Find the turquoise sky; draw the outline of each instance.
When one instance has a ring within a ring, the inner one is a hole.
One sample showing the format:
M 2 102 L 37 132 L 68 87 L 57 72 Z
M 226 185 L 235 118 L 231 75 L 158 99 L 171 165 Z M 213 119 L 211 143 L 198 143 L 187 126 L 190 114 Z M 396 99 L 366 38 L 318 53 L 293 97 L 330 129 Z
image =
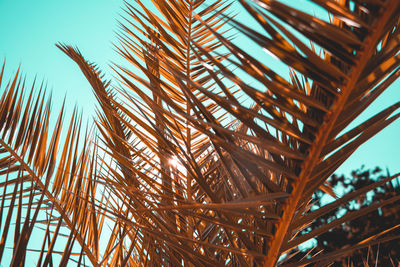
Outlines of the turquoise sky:
M 123 2 L 122 0 L 79 0 L 59 1 L 41 0 L 37 1 L 27 0 L 0 0 L 0 58 L 6 58 L 6 68 L 9 73 L 15 71 L 21 62 L 23 73 L 27 75 L 28 81 L 32 81 L 35 76 L 46 81 L 49 89 L 52 89 L 54 101 L 53 108 L 55 112 L 63 98 L 67 96 L 67 106 L 71 111 L 75 104 L 83 111 L 86 118 L 90 118 L 94 113 L 95 100 L 91 92 L 91 88 L 77 67 L 71 60 L 55 47 L 55 43 L 60 42 L 78 46 L 86 58 L 97 63 L 110 77 L 112 72 L 108 66 L 111 61 L 121 61 L 113 50 L 112 45 L 117 27 L 117 23 Z M 384 168 L 388 167 L 392 173 L 400 171 L 400 159 L 398 151 L 400 147 L 400 121 L 397 121 L 365 144 L 340 168 L 338 172 L 347 173 L 351 170 L 358 168 L 364 163 L 369 169 L 378 166 Z M 400 100 L 400 82 L 398 81 L 363 115 L 361 119 L 367 118 L 382 107 Z
M 111 41 L 113 39 L 117 24 L 118 13 L 121 12 L 122 0 L 75 0 L 61 1 L 41 0 L 37 1 L 23 0 L 0 0 L 0 58 L 6 58 L 6 69 L 10 72 L 14 72 L 20 63 L 24 73 L 31 82 L 36 74 L 39 80 L 47 81 L 48 86 L 53 92 L 54 110 L 66 94 L 70 107 L 76 104 L 87 114 L 94 114 L 94 101 L 89 84 L 84 78 L 80 71 L 72 61 L 54 45 L 59 42 L 78 46 L 87 59 L 95 62 L 107 73 L 111 72 L 107 66 L 110 61 L 117 58 L 113 51 Z

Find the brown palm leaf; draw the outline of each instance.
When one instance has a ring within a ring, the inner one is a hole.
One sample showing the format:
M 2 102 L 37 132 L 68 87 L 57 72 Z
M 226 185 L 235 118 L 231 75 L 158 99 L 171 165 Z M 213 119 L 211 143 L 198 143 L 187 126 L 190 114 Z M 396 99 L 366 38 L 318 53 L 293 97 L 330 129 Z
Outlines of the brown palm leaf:
M 4 84 L 3 78 L 4 64 L 0 79 L 3 84 L 0 102 L 0 172 L 2 177 L 0 218 L 6 218 L 1 228 L 2 238 L 0 244 L 0 259 L 9 259 L 12 266 L 21 266 L 30 258 L 37 261 L 36 265 L 59 264 L 64 267 L 71 260 L 82 261 L 83 257 L 90 260 L 94 264 L 98 261 L 99 253 L 99 235 L 93 229 L 101 230 L 97 225 L 99 216 L 94 208 L 96 204 L 93 197 L 96 191 L 96 182 L 94 174 L 94 162 L 88 148 L 87 138 L 82 141 L 85 149 L 81 150 L 78 146 L 81 133 L 81 119 L 74 110 L 65 137 L 62 136 L 62 125 L 64 121 L 64 104 L 55 122 L 50 116 L 51 101 L 45 99 L 45 89 L 42 83 L 38 92 L 35 83 L 28 88 L 18 71 L 8 84 Z M 61 248 L 63 256 L 60 261 L 53 259 L 53 254 Z M 71 248 L 82 247 L 82 252 L 78 251 L 77 257 Z M 27 100 L 25 96 L 27 90 L 30 90 Z M 10 249 L 9 245 L 12 237 L 14 240 Z
M 290 84 L 260 61 L 228 40 L 215 33 L 235 57 L 230 63 L 250 74 L 265 87 L 254 88 L 222 64 L 217 65 L 225 77 L 229 77 L 236 84 L 262 108 L 257 114 L 249 112 L 244 105 L 233 106 L 222 97 L 208 93 L 208 96 L 248 127 L 249 131 L 259 138 L 269 139 L 273 145 L 267 151 L 271 155 L 262 159 L 255 156 L 260 153 L 254 149 L 252 155 L 240 151 L 244 146 L 231 147 L 231 139 L 225 139 L 224 148 L 241 162 L 242 166 L 260 180 L 263 167 L 272 174 L 268 179 L 279 185 L 281 190 L 290 194 L 288 201 L 275 207 L 281 217 L 277 224 L 272 225 L 271 233 L 273 236 L 265 246 L 266 256 L 259 261 L 268 266 L 273 266 L 284 251 L 334 227 L 335 222 L 306 237 L 294 236 L 299 231 L 292 225 L 304 216 L 305 208 L 313 192 L 320 187 L 338 166 L 359 146 L 383 128 L 398 118 L 398 114 L 389 116 L 399 108 L 398 103 L 384 110 L 369 120 L 345 133 L 341 133 L 364 109 L 398 77 L 398 63 L 396 56 L 400 48 L 397 40 L 399 4 L 395 1 L 356 4 L 353 11 L 349 4 L 341 4 L 335 1 L 314 1 L 329 12 L 332 7 L 341 14 L 330 24 L 277 1 L 258 1 L 256 5 L 241 0 L 242 5 L 254 18 L 266 33 L 259 32 L 238 21 L 233 22 L 234 26 L 263 49 L 268 51 L 295 70 L 294 80 L 300 80 L 299 75 L 306 81 L 312 83 L 311 87 L 300 86 L 301 82 Z M 299 33 L 321 47 L 325 56 L 321 57 L 318 53 L 299 39 Z M 212 52 L 202 48 L 200 44 L 195 44 L 203 58 L 211 59 L 215 58 Z M 336 226 L 343 219 L 349 220 L 359 216 L 363 211 L 338 219 Z M 284 146 L 280 153 L 275 147 Z M 255 120 L 267 123 L 264 127 Z M 264 119 L 261 114 L 269 114 Z M 267 120 L 274 116 L 273 122 Z M 292 246 L 285 246 L 288 241 Z M 213 63 L 219 64 L 216 58 Z M 346 24 L 359 26 L 352 27 Z
M 399 23 L 400 5 L 397 0 L 375 1 L 360 1 L 312 0 L 314 4 L 333 15 L 332 21 L 328 22 L 276 0 L 239 1 L 252 24 L 241 22 L 225 12 L 230 4 L 220 1 L 163 0 L 153 1 L 153 7 L 145 6 L 142 2 L 126 3 L 127 14 L 119 38 L 118 52 L 131 63 L 131 67 L 115 66 L 123 88 L 110 88 L 94 65 L 87 63 L 77 49 L 67 46 L 60 46 L 79 66 L 93 87 L 101 108 L 97 122 L 103 144 L 102 148 L 113 161 L 101 160 L 100 176 L 110 196 L 103 208 L 115 222 L 102 264 L 120 264 L 185 265 L 275 266 L 282 255 L 315 236 L 382 206 L 397 201 L 396 197 L 342 217 L 310 233 L 300 235 L 300 230 L 318 217 L 377 187 L 378 183 L 338 199 L 320 210 L 313 211 L 309 203 L 314 192 L 320 188 L 331 193 L 326 180 L 359 146 L 399 117 L 397 102 L 354 128 L 351 123 L 384 91 L 396 80 L 399 74 Z M 225 31 L 231 27 L 246 38 L 249 47 L 272 54 L 288 66 L 289 80 L 268 66 L 270 60 L 235 42 Z M 353 251 L 345 248 L 337 253 L 302 260 L 299 264 L 332 261 Z M 358 248 L 389 239 L 378 234 L 355 247 Z

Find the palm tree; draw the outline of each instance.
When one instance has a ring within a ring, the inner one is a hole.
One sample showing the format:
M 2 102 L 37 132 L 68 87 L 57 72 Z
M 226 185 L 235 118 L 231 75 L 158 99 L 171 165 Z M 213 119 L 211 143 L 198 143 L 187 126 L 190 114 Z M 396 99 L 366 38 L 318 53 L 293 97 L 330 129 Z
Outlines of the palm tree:
M 383 207 L 353 220 L 345 222 L 338 227 L 316 237 L 313 243 L 313 250 L 316 251 L 332 252 L 345 246 L 351 246 L 358 243 L 371 235 L 380 233 L 389 229 L 392 235 L 399 234 L 400 219 L 398 203 L 389 203 Z M 369 266 L 368 262 L 372 263 L 379 262 L 379 266 L 397 266 L 400 261 L 397 256 L 399 255 L 400 249 L 397 245 L 399 240 L 395 239 L 387 242 L 381 243 L 356 251 L 348 258 L 342 258 L 331 266 Z M 343 214 L 349 213 L 364 207 L 372 206 L 374 202 L 383 201 L 399 194 L 399 182 L 397 178 L 374 189 L 367 195 L 351 201 L 342 206 L 337 210 L 333 210 L 323 216 L 318 218 L 303 231 L 308 232 L 318 228 Z M 369 169 L 361 168 L 351 172 L 351 176 L 340 176 L 334 175 L 328 178 L 333 188 L 339 191 L 350 192 L 374 183 L 382 178 L 383 171 L 379 168 Z M 325 193 L 318 191 L 313 197 L 314 205 L 314 209 L 321 208 Z M 306 254 L 300 251 L 289 261 L 294 262 L 298 261 Z
M 54 189 L 48 190 L 52 172 L 40 171 L 37 180 L 32 180 L 34 170 L 41 170 L 47 156 L 38 156 L 38 162 L 27 159 L 33 171 L 25 181 L 31 183 L 46 179 L 41 189 L 49 203 L 59 203 L 57 220 L 70 230 L 68 245 L 62 253 L 62 263 L 66 264 L 76 238 L 82 250 L 76 260 L 89 259 L 93 265 L 110 265 L 201 266 L 205 265 L 256 266 L 292 265 L 284 261 L 291 251 L 301 244 L 331 230 L 345 221 L 353 220 L 371 211 L 400 199 L 396 196 L 345 215 L 309 232 L 300 231 L 315 220 L 395 177 L 389 177 L 350 193 L 314 211 L 311 201 L 314 192 L 319 189 L 334 194 L 326 180 L 360 145 L 398 118 L 399 102 L 385 109 L 356 127 L 351 124 L 399 75 L 399 24 L 400 4 L 397 0 L 373 1 L 311 0 L 313 4 L 333 15 L 330 21 L 323 20 L 276 0 L 237 1 L 252 20 L 252 24 L 241 21 L 228 12 L 231 4 L 223 1 L 159 0 L 148 6 L 140 2 L 128 3 L 116 46 L 117 52 L 129 62 L 129 67 L 114 65 L 119 85 L 106 81 L 95 65 L 86 61 L 78 49 L 62 44 L 57 46 L 76 62 L 91 85 L 99 103 L 99 111 L 96 120 L 99 140 L 90 153 L 85 150 L 82 163 L 67 166 L 80 166 L 79 179 L 54 178 Z M 357 249 L 396 238 L 385 231 L 366 238 L 351 248 L 344 247 L 334 252 L 310 255 L 294 265 L 325 264 L 350 254 Z M 231 33 L 240 34 L 257 49 L 267 51 L 289 67 L 290 79 L 286 79 L 269 67 L 266 59 L 235 42 Z M 5 118 L 14 116 L 22 121 L 26 120 L 18 110 L 30 110 L 29 105 L 14 109 L 14 103 L 22 103 L 11 93 L 6 93 Z M 12 195 L 9 211 L 20 210 L 23 203 L 28 207 L 41 205 L 32 201 L 15 203 L 16 197 L 23 198 L 23 186 Z M 13 258 L 23 262 L 16 252 L 26 253 L 28 247 L 18 248 L 19 241 L 28 239 L 23 226 L 23 234 L 16 234 Z M 11 144 L 20 143 L 11 139 L 11 143 L 2 142 L 1 146 L 11 146 L 4 159 L 20 159 Z M 78 158 L 67 151 L 59 161 L 61 166 Z M 54 254 L 53 241 L 39 253 Z M 5 123 L 4 133 L 12 135 L 12 123 Z M 48 230 L 45 241 L 59 232 Z M 59 198 L 61 190 L 71 193 L 69 197 Z M 3 164 L 7 174 L 14 169 Z M 77 137 L 77 131 L 71 128 L 68 132 Z M 33 142 L 38 148 L 47 142 Z M 14 182 L 17 189 L 22 173 Z M 31 140 L 17 135 L 15 140 Z M 112 227 L 104 229 L 104 223 Z

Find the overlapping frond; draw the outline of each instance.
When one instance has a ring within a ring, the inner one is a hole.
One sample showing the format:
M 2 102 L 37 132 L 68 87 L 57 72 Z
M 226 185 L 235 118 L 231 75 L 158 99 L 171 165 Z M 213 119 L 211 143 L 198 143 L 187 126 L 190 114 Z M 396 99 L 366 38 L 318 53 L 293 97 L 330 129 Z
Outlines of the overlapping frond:
M 347 126 L 398 77 L 398 61 L 399 43 L 397 39 L 399 18 L 399 5 L 397 1 L 391 1 L 368 3 L 344 4 L 334 1 L 314 2 L 329 11 L 333 6 L 341 15 L 329 23 L 276 1 L 257 1 L 253 4 L 242 0 L 242 5 L 258 24 L 259 31 L 239 21 L 234 21 L 232 25 L 262 49 L 269 52 L 293 69 L 291 84 L 245 49 L 214 33 L 230 52 L 232 65 L 251 75 L 259 86 L 250 86 L 247 81 L 228 69 L 216 59 L 215 52 L 202 48 L 200 44 L 194 44 L 203 58 L 212 60 L 224 77 L 228 78 L 244 91 L 259 108 L 254 112 L 237 101 L 227 101 L 230 95 L 220 96 L 198 87 L 205 94 L 246 126 L 246 135 L 267 139 L 271 145 L 263 149 L 252 140 L 233 133 L 227 137 L 220 133 L 220 146 L 239 162 L 250 178 L 265 180 L 263 191 L 254 193 L 258 194 L 280 191 L 286 192 L 290 195 L 285 203 L 274 206 L 280 218 L 278 223 L 272 223 L 270 233 L 273 237 L 264 245 L 265 239 L 260 236 L 258 249 L 265 247 L 265 257 L 259 261 L 271 267 L 287 248 L 286 243 L 297 245 L 338 224 L 343 220 L 360 216 L 363 211 L 345 216 L 320 230 L 303 237 L 296 237 L 297 229 L 293 224 L 304 216 L 308 202 L 312 195 L 325 181 L 358 147 L 383 128 L 399 117 L 397 102 L 362 124 L 344 132 Z M 192 98 L 194 105 L 204 114 L 205 120 L 212 130 L 206 129 L 210 138 L 214 138 L 218 129 L 209 113 Z M 323 52 L 322 56 L 299 37 L 318 45 Z M 250 149 L 245 149 L 241 142 L 245 142 Z M 233 145 L 233 140 L 242 140 Z
M 153 9 L 138 1 L 126 4 L 127 15 L 121 27 L 117 52 L 133 66 L 114 66 L 123 88 L 111 88 L 93 64 L 89 64 L 75 48 L 60 46 L 79 66 L 93 87 L 101 108 L 97 122 L 105 151 L 114 161 L 101 160 L 100 178 L 110 194 L 106 205 L 115 225 L 102 264 L 121 264 L 188 265 L 275 266 L 282 255 L 301 244 L 347 220 L 351 220 L 382 206 L 397 201 L 395 197 L 349 214 L 307 234 L 300 234 L 302 229 L 324 213 L 336 208 L 386 182 L 392 177 L 345 196 L 318 210 L 312 210 L 309 201 L 316 190 L 321 189 L 335 195 L 325 181 L 358 147 L 399 117 L 399 103 L 393 104 L 357 126 L 351 123 L 399 77 L 399 24 L 400 4 L 397 0 L 375 1 L 310 1 L 332 15 L 331 21 L 326 21 L 275 0 L 239 1 L 244 12 L 248 13 L 251 23 L 241 21 L 226 13 L 229 3 L 214 1 L 152 1 Z M 352 249 L 345 248 L 335 254 L 323 255 L 297 263 L 302 264 L 330 261 L 350 253 Z M 271 59 L 257 52 L 272 55 L 288 66 L 288 76 L 277 72 L 269 64 Z M 224 32 L 230 27 L 246 38 L 246 45 L 236 42 Z M 359 248 L 390 238 L 377 235 L 354 247 Z
M 199 228 L 198 223 L 193 217 L 205 218 L 204 224 L 200 226 L 202 232 L 216 221 L 209 214 L 214 209 L 222 209 L 218 205 L 196 215 L 197 211 L 193 211 L 193 206 L 198 210 L 202 207 L 194 203 L 206 202 L 211 194 L 214 202 L 224 202 L 224 193 L 217 195 L 213 192 L 212 171 L 216 155 L 208 138 L 191 126 L 190 119 L 163 107 L 165 101 L 161 100 L 160 94 L 166 94 L 172 102 L 167 104 L 185 111 L 191 109 L 186 100 L 185 91 L 181 90 L 179 83 L 174 76 L 176 71 L 188 79 L 194 79 L 208 88 L 212 87 L 214 73 L 207 70 L 204 66 L 211 66 L 208 60 L 199 61 L 191 45 L 196 39 L 209 49 L 217 49 L 221 44 L 202 22 L 194 17 L 201 12 L 204 18 L 217 32 L 224 24 L 220 15 L 230 5 L 217 0 L 212 6 L 206 6 L 203 1 L 166 2 L 158 1 L 154 3 L 161 15 L 157 15 L 138 2 L 142 11 L 138 11 L 134 6 L 127 4 L 127 12 L 133 22 L 125 26 L 121 25 L 125 33 L 121 33 L 120 39 L 123 46 L 118 49 L 120 53 L 145 74 L 141 76 L 119 66 L 122 81 L 129 86 L 130 92 L 119 91 L 119 96 L 124 99 L 123 105 L 109 94 L 100 93 L 96 87 L 107 87 L 90 79 L 102 80 L 96 70 L 81 57 L 79 52 L 69 47 L 63 47 L 64 51 L 77 62 L 91 83 L 101 103 L 108 102 L 107 106 L 102 105 L 104 115 L 100 115 L 99 124 L 104 142 L 121 169 L 107 174 L 112 177 L 104 177 L 112 191 L 123 204 L 117 208 L 126 209 L 126 216 L 132 216 L 135 225 L 140 231 L 131 242 L 134 246 L 133 252 L 140 262 L 149 257 L 160 262 L 167 260 L 179 265 L 182 259 L 193 264 L 199 260 L 209 263 L 217 263 L 201 254 L 201 248 L 207 243 L 193 238 Z M 133 188 L 126 189 L 127 170 L 134 174 L 136 183 Z M 178 252 L 181 245 L 173 247 L 166 240 L 174 238 L 176 244 L 186 244 L 187 252 Z M 231 224 L 229 219 L 225 218 L 220 220 L 219 224 L 239 229 L 236 224 Z M 125 131 L 117 131 L 112 122 L 111 116 L 120 122 Z M 153 247 L 148 256 L 141 253 L 147 243 Z M 217 112 L 219 108 L 212 104 L 205 103 L 207 109 Z M 187 207 L 176 212 L 176 201 Z M 123 144 L 129 151 L 116 148 L 118 143 Z M 193 87 L 192 91 L 202 99 L 201 93 Z M 134 85 L 133 80 L 140 81 L 140 86 Z M 246 203 L 256 203 L 256 200 L 249 199 Z M 186 237 L 182 240 L 183 232 L 187 232 Z M 223 191 L 224 184 L 217 185 Z M 216 246 L 222 247 L 223 242 L 219 242 Z M 132 97 L 132 92 L 137 94 L 136 98 Z M 164 248 L 158 248 L 154 241 Z M 135 31 L 130 30 L 129 26 L 133 27 Z M 162 233 L 169 234 L 168 238 Z M 171 66 L 175 72 L 170 71 Z M 90 71 L 92 76 L 87 76 Z
M 99 216 L 94 209 L 95 205 L 94 194 L 96 190 L 94 171 L 95 165 L 88 149 L 88 139 L 83 140 L 84 150 L 78 148 L 79 138 L 81 134 L 81 118 L 74 112 L 68 125 L 66 136 L 61 135 L 64 122 L 64 105 L 61 110 L 56 121 L 50 115 L 51 101 L 45 99 L 45 87 L 41 84 L 39 91 L 34 84 L 29 88 L 18 72 L 6 85 L 3 78 L 4 64 L 0 79 L 2 95 L 0 101 L 0 157 L 1 197 L 0 220 L 2 224 L 1 230 L 2 238 L 0 244 L 0 258 L 14 266 L 22 266 L 28 258 L 38 266 L 53 264 L 65 266 L 72 261 L 82 262 L 89 260 L 94 264 L 98 259 L 98 235 L 92 231 L 97 227 Z M 63 257 L 53 259 L 53 255 L 60 253 Z M 29 92 L 28 99 L 25 92 Z

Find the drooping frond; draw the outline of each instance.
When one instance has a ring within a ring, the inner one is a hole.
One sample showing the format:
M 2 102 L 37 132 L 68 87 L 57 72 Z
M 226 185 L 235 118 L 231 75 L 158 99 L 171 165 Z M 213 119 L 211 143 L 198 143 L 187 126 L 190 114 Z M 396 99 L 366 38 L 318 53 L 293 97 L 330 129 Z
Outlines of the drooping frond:
M 395 112 L 399 107 L 399 103 L 394 104 L 360 125 L 344 132 L 347 126 L 381 94 L 399 76 L 398 67 L 399 37 L 398 28 L 400 7 L 398 1 L 381 1 L 342 4 L 336 1 L 313 1 L 322 8 L 334 13 L 333 21 L 329 23 L 279 2 L 266 0 L 253 2 L 241 1 L 242 5 L 258 24 L 260 31 L 236 20 L 231 24 L 263 50 L 272 54 L 293 69 L 291 83 L 271 70 L 266 63 L 258 59 L 248 51 L 216 33 L 217 38 L 230 50 L 230 63 L 256 80 L 258 86 L 250 86 L 247 80 L 219 63 L 214 52 L 195 44 L 202 57 L 213 61 L 220 73 L 238 86 L 259 107 L 256 112 L 234 101 L 227 101 L 230 95 L 219 96 L 198 87 L 205 94 L 247 127 L 245 137 L 233 132 L 230 137 L 219 136 L 221 147 L 240 163 L 248 177 L 264 181 L 265 191 L 256 194 L 280 191 L 290 194 L 284 205 L 278 203 L 274 208 L 280 218 L 277 223 L 271 224 L 269 232 L 272 236 L 264 246 L 265 238 L 259 236 L 259 248 L 264 247 L 265 257 L 258 259 L 268 266 L 273 266 L 284 252 L 339 224 L 344 219 L 349 220 L 361 215 L 364 211 L 351 214 L 305 236 L 296 236 L 299 229 L 312 221 L 315 217 L 295 227 L 296 223 L 305 216 L 309 201 L 314 191 L 321 187 L 325 181 L 360 145 L 400 116 Z M 215 120 L 204 121 L 214 130 L 206 129 L 211 139 L 219 129 L 213 126 Z M 252 138 L 266 140 L 261 148 Z M 323 53 L 309 46 L 307 42 L 318 45 Z M 196 103 L 197 109 L 202 110 L 202 106 Z M 251 149 L 244 149 L 243 142 Z M 234 146 L 232 140 L 240 140 Z M 385 204 L 379 202 L 374 208 Z M 210 114 L 202 111 L 205 117 Z M 252 249 L 243 243 L 248 250 Z
M 99 236 L 93 230 L 98 224 L 99 216 L 94 208 L 96 204 L 93 197 L 96 190 L 96 182 L 93 174 L 95 166 L 88 149 L 88 139 L 82 141 L 84 149 L 79 149 L 81 129 L 81 118 L 74 112 L 69 123 L 65 138 L 62 133 L 62 126 L 64 122 L 64 104 L 56 120 L 50 116 L 51 101 L 45 99 L 45 87 L 41 84 L 39 92 L 35 83 L 29 88 L 18 72 L 6 85 L 3 78 L 4 64 L 0 80 L 2 94 L 0 100 L 0 161 L 1 195 L 0 222 L 2 220 L 0 250 L 0 258 L 5 262 L 10 261 L 10 266 L 21 266 L 28 260 L 38 265 L 58 264 L 65 267 L 71 261 L 82 262 L 89 259 L 93 264 L 97 263 L 99 246 L 98 241 Z M 62 257 L 58 259 L 52 256 L 61 253 Z
M 277 0 L 239 1 L 251 24 L 241 21 L 226 13 L 229 4 L 221 1 L 153 1 L 153 7 L 145 6 L 142 2 L 126 3 L 127 16 L 121 26 L 119 52 L 132 66 L 114 66 L 123 88 L 110 88 L 93 65 L 88 63 L 77 50 L 67 46 L 60 46 L 79 66 L 93 87 L 101 108 L 97 122 L 106 153 L 113 158 L 112 164 L 103 159 L 100 178 L 110 193 L 106 211 L 117 216 L 102 264 L 121 264 L 188 265 L 275 266 L 282 255 L 320 234 L 380 207 L 399 200 L 395 197 L 346 215 L 306 234 L 300 231 L 315 219 L 389 181 L 392 177 L 344 196 L 318 210 L 312 210 L 311 196 L 319 188 L 335 195 L 325 181 L 358 147 L 399 117 L 399 103 L 392 104 L 356 127 L 352 123 L 370 104 L 396 80 L 399 74 L 399 24 L 400 4 L 397 0 L 375 1 L 309 1 L 332 16 L 329 22 Z M 295 264 L 331 261 L 351 253 L 352 249 L 344 248 L 335 254 L 322 255 Z M 288 76 L 274 70 L 264 51 L 288 66 Z M 356 245 L 354 249 L 391 239 L 383 234 L 374 236 Z M 247 40 L 243 43 L 236 42 L 224 32 L 231 27 Z
M 61 47 L 81 68 L 92 85 L 100 103 L 107 101 L 107 107 L 102 105 L 103 113 L 100 117 L 98 123 L 101 129 L 103 141 L 120 167 L 120 171 L 113 172 L 105 179 L 116 196 L 123 201 L 127 216 L 131 213 L 140 232 L 130 242 L 136 246 L 132 251 L 140 262 L 149 257 L 160 262 L 166 260 L 176 264 L 181 264 L 181 259 L 195 264 L 199 259 L 208 263 L 217 262 L 202 255 L 202 248 L 192 241 L 192 236 L 197 235 L 199 227 L 202 232 L 213 224 L 212 217 L 199 226 L 191 211 L 192 203 L 208 201 L 209 196 L 213 195 L 213 201 L 223 202 L 223 195 L 217 196 L 211 191 L 213 172 L 207 173 L 214 168 L 216 154 L 208 138 L 191 126 L 190 119 L 164 109 L 160 94 L 167 94 L 174 106 L 185 111 L 191 109 L 186 96 L 175 77 L 175 73 L 168 70 L 171 66 L 183 76 L 198 81 L 201 85 L 211 88 L 213 74 L 203 67 L 212 65 L 208 60 L 199 61 L 191 45 L 196 40 L 201 43 L 208 49 L 216 49 L 222 45 L 202 22 L 195 18 L 195 14 L 202 14 L 202 18 L 212 25 L 214 30 L 222 33 L 224 25 L 220 14 L 230 6 L 222 1 L 215 1 L 212 6 L 206 6 L 203 1 L 159 2 L 154 2 L 159 12 L 157 16 L 138 1 L 141 11 L 127 3 L 127 13 L 133 23 L 121 25 L 124 32 L 119 36 L 122 46 L 118 48 L 121 55 L 142 71 L 144 75 L 138 75 L 127 68 L 119 67 L 122 81 L 129 86 L 129 91 L 120 91 L 118 96 L 124 98 L 124 103 L 117 102 L 110 94 L 100 94 L 96 87 L 105 87 L 92 79 L 101 80 L 96 70 L 81 57 L 79 52 L 69 47 Z M 134 174 L 135 188 L 126 190 L 127 170 Z M 178 244 L 184 241 L 187 251 L 181 253 L 178 248 L 164 241 L 171 238 L 175 239 L 173 243 Z M 116 117 L 126 132 L 118 132 L 109 117 Z M 174 209 L 176 201 L 187 205 L 186 210 L 178 212 Z M 147 243 L 150 247 L 149 255 L 139 253 Z M 217 112 L 219 108 L 212 104 L 204 103 L 208 109 Z M 120 143 L 127 147 L 129 151 L 118 149 L 116 144 Z M 144 216 L 139 210 L 155 210 Z M 159 235 L 160 231 L 170 234 L 168 238 Z M 156 241 L 163 246 L 162 250 L 154 246 Z M 208 210 L 198 216 L 207 218 Z M 134 79 L 141 82 L 140 86 L 133 84 Z M 181 238 L 183 232 L 187 233 L 188 238 Z M 200 92 L 193 88 L 198 96 L 202 97 Z M 137 93 L 136 99 L 131 93 Z

